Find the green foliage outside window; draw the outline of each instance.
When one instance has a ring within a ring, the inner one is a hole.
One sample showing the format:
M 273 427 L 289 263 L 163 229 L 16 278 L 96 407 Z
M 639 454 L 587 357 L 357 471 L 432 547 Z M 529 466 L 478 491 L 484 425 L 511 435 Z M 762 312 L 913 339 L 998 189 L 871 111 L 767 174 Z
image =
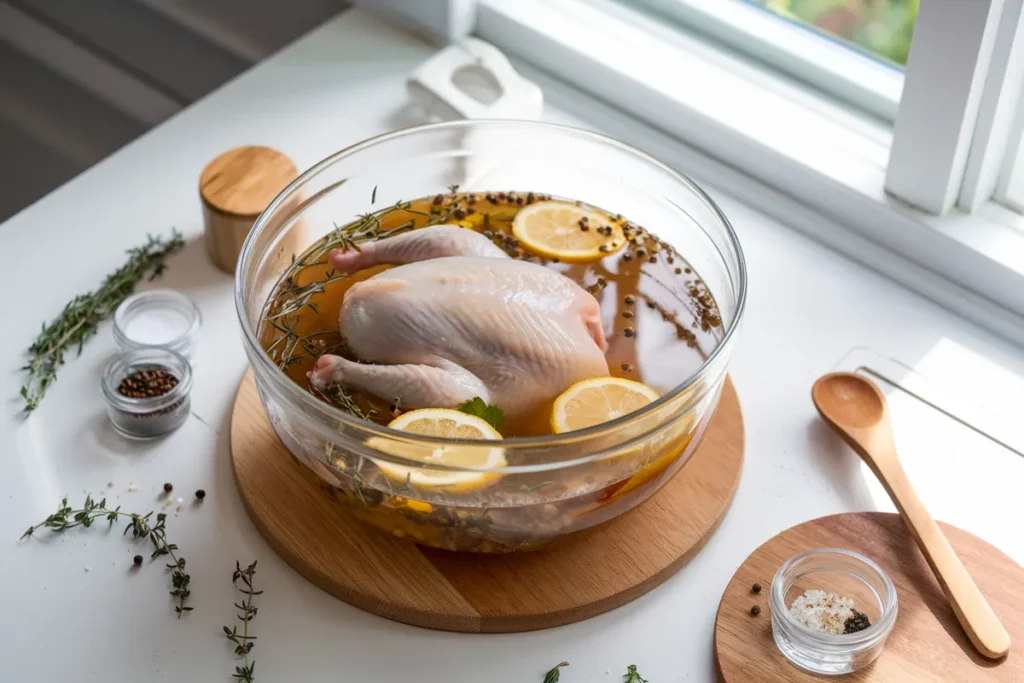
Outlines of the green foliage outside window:
M 842 38 L 870 53 L 901 65 L 906 63 L 920 0 L 752 0 L 780 15 L 810 24 L 822 31 Z

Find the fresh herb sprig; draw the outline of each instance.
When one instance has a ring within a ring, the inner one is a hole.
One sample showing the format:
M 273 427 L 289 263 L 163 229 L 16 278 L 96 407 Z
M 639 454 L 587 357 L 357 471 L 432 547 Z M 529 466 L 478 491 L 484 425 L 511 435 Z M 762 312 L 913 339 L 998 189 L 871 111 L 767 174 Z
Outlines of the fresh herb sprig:
M 480 397 L 475 397 L 457 406 L 458 411 L 481 418 L 490 424 L 496 430 L 500 432 L 503 427 L 504 421 L 503 411 L 499 407 L 488 404 Z
M 150 539 L 154 548 L 150 558 L 167 555 L 173 560 L 166 567 L 173 570 L 171 595 L 177 599 L 175 610 L 179 619 L 184 613 L 194 608 L 185 604 L 190 594 L 190 576 L 185 571 L 186 563 L 184 557 L 177 557 L 178 546 L 167 542 L 166 531 L 166 514 L 160 513 L 156 515 L 156 522 L 151 524 L 152 511 L 142 515 L 120 511 L 120 506 L 113 509 L 107 508 L 105 498 L 98 501 L 87 495 L 81 509 L 73 509 L 68 503 L 68 498 L 64 497 L 58 507 L 56 512 L 48 516 L 44 521 L 29 527 L 21 539 L 31 536 L 39 529 L 44 527 L 56 533 L 62 533 L 77 526 L 91 527 L 94 522 L 101 518 L 108 522 L 108 528 L 120 519 L 129 519 L 122 535 L 127 535 L 130 530 L 134 539 Z
M 569 666 L 568 662 L 563 661 L 548 671 L 545 676 L 543 683 L 558 683 L 560 676 L 560 668 Z
M 256 616 L 258 608 L 253 605 L 253 597 L 264 593 L 254 589 L 252 580 L 256 570 L 256 560 L 243 569 L 236 560 L 236 567 L 232 576 L 232 582 L 237 590 L 245 596 L 240 602 L 233 604 L 239 611 L 236 618 L 242 622 L 242 633 L 238 632 L 237 626 L 223 627 L 226 638 L 236 645 L 234 653 L 243 660 L 241 666 L 236 666 L 233 678 L 244 683 L 252 683 L 254 674 L 255 660 L 250 661 L 249 655 L 255 646 L 256 636 L 249 636 L 249 624 Z
M 97 332 L 99 323 L 111 316 L 116 309 L 134 290 L 136 285 L 148 275 L 151 280 L 162 274 L 166 268 L 166 258 L 184 245 L 182 234 L 173 229 L 170 239 L 150 236 L 144 245 L 130 249 L 128 262 L 105 279 L 99 289 L 74 297 L 57 317 L 48 324 L 44 323 L 39 334 L 28 350 L 29 360 L 23 368 L 29 374 L 19 393 L 25 402 L 24 412 L 29 413 L 36 409 L 49 387 L 56 379 L 58 369 L 65 361 L 65 353 L 76 345 L 80 355 L 84 343 Z
M 627 672 L 624 676 L 624 683 L 648 683 L 647 679 L 642 678 L 638 672 L 636 665 L 630 664 L 627 668 Z

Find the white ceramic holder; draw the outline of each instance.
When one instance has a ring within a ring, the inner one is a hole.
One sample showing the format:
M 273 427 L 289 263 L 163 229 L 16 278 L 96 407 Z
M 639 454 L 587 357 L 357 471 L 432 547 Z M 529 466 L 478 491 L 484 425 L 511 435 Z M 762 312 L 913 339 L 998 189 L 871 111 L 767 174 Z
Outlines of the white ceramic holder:
M 517 119 L 538 119 L 543 111 L 543 96 L 539 87 L 518 74 L 503 53 L 493 46 L 475 38 L 467 38 L 441 50 L 417 68 L 408 78 L 407 85 L 410 95 L 427 113 L 442 120 L 490 118 Z M 458 84 L 471 79 L 482 83 L 497 96 L 490 102 L 483 101 Z

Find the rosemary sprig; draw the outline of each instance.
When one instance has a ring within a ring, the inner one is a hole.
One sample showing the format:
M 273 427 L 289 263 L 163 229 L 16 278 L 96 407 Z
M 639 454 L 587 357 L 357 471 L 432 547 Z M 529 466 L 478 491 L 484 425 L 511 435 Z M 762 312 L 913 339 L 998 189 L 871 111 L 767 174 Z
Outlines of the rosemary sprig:
M 636 665 L 630 664 L 627 668 L 627 672 L 624 676 L 624 683 L 648 683 L 647 679 L 642 678 L 638 672 Z
M 226 638 L 236 645 L 234 652 L 243 661 L 241 666 L 236 666 L 233 678 L 246 683 L 253 683 L 255 661 L 249 661 L 249 656 L 255 645 L 256 636 L 249 636 L 249 624 L 258 612 L 258 608 L 253 605 L 253 597 L 264 593 L 254 589 L 252 580 L 256 570 L 256 560 L 243 570 L 236 560 L 236 567 L 232 576 L 232 582 L 237 590 L 245 596 L 240 602 L 233 605 L 240 611 L 236 618 L 243 623 L 242 633 L 238 633 L 237 626 L 223 627 Z
M 134 539 L 149 538 L 154 548 L 150 559 L 168 554 L 173 562 L 165 566 L 173 570 L 171 595 L 177 598 L 176 612 L 179 620 L 183 613 L 194 609 L 185 603 L 190 594 L 190 576 L 184 571 L 186 564 L 185 559 L 176 555 L 179 546 L 167 542 L 165 521 L 167 515 L 162 513 L 156 514 L 156 523 L 151 525 L 149 521 L 153 514 L 152 510 L 144 515 L 122 512 L 119 506 L 113 509 L 106 508 L 106 498 L 96 502 L 92 497 L 87 495 L 81 509 L 75 510 L 68 503 L 68 498 L 64 497 L 58 507 L 56 512 L 48 516 L 44 521 L 29 527 L 21 539 L 31 536 L 40 528 L 45 527 L 56 533 L 62 533 L 77 526 L 90 527 L 96 519 L 104 518 L 110 528 L 119 518 L 128 518 L 128 523 L 123 533 L 125 536 L 130 530 Z
M 112 315 L 118 305 L 132 293 L 136 285 L 148 274 L 150 280 L 162 274 L 166 267 L 166 258 L 185 244 L 182 235 L 174 229 L 169 239 L 150 236 L 144 245 L 130 249 L 128 262 L 106 278 L 98 290 L 74 297 L 64 308 L 60 315 L 49 323 L 44 323 L 39 334 L 28 350 L 29 361 L 22 369 L 28 372 L 28 377 L 19 392 L 25 402 L 24 413 L 30 413 L 38 406 L 48 388 L 56 379 L 58 368 L 64 363 L 67 350 L 77 345 L 79 355 L 84 343 L 97 332 L 99 323 Z

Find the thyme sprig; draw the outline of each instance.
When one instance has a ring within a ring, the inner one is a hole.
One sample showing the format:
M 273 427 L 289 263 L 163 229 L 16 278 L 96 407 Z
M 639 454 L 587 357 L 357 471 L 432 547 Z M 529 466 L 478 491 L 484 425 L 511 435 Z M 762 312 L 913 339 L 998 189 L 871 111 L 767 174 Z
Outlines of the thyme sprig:
M 65 353 L 77 345 L 79 355 L 85 342 L 97 332 L 99 323 L 111 316 L 116 309 L 134 290 L 136 285 L 148 275 L 150 281 L 162 274 L 166 268 L 166 258 L 185 244 L 181 233 L 174 229 L 169 240 L 149 235 L 146 244 L 128 250 L 129 258 L 126 264 L 108 276 L 97 290 L 76 296 L 66 304 L 62 312 L 49 323 L 44 323 L 40 332 L 28 350 L 29 361 L 22 369 L 28 372 L 28 376 L 19 393 L 25 402 L 24 412 L 29 413 L 38 407 L 48 388 L 56 381 L 57 371 L 65 361 Z
M 242 633 L 238 632 L 237 626 L 223 627 L 226 638 L 236 645 L 234 653 L 243 660 L 241 666 L 236 666 L 233 678 L 246 683 L 253 683 L 255 661 L 250 661 L 249 655 L 255 646 L 256 636 L 249 636 L 249 624 L 256 616 L 258 608 L 253 605 L 253 597 L 264 593 L 254 589 L 252 580 L 256 570 L 256 560 L 243 569 L 236 560 L 236 568 L 232 575 L 232 582 L 237 590 L 245 596 L 241 601 L 233 604 L 239 611 L 236 618 L 242 622 Z
M 151 524 L 152 511 L 142 515 L 135 513 L 122 512 L 119 505 L 113 509 L 107 508 L 105 498 L 97 502 L 92 497 L 87 495 L 81 509 L 75 510 L 68 503 L 68 498 L 64 497 L 55 512 L 47 517 L 44 521 L 29 527 L 21 538 L 32 536 L 38 529 L 44 527 L 56 533 L 62 533 L 77 526 L 91 527 L 94 522 L 101 518 L 108 522 L 108 529 L 119 519 L 129 519 L 122 535 L 127 535 L 130 530 L 134 539 L 149 539 L 154 548 L 150 559 L 168 554 L 172 562 L 165 566 L 172 571 L 172 589 L 169 593 L 177 599 L 175 610 L 179 619 L 184 613 L 194 608 L 185 604 L 190 594 L 190 576 L 185 571 L 186 563 L 184 557 L 177 557 L 178 546 L 167 542 L 166 531 L 166 514 L 160 513 L 156 515 L 156 522 Z
M 569 666 L 568 662 L 563 661 L 548 671 L 545 676 L 543 683 L 558 683 L 560 676 L 560 668 Z
M 630 664 L 627 668 L 627 672 L 624 676 L 624 683 L 648 683 L 647 679 L 642 678 L 638 672 L 636 665 Z

